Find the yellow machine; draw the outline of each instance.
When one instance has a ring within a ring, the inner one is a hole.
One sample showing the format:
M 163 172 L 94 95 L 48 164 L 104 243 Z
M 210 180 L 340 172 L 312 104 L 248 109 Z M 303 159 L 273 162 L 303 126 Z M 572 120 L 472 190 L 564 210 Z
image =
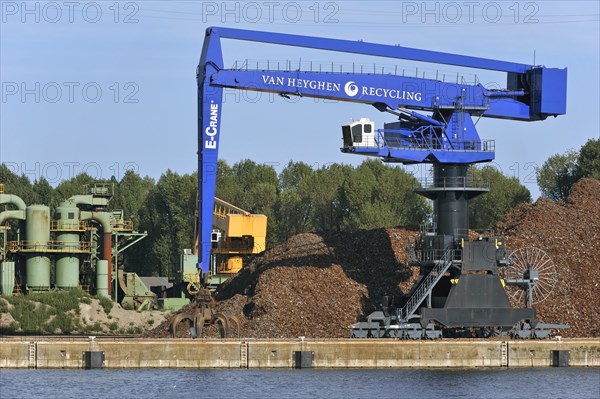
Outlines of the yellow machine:
M 242 256 L 262 253 L 266 248 L 267 216 L 260 214 L 253 214 L 225 201 L 215 197 L 215 202 L 213 216 L 213 231 L 211 237 L 211 262 L 210 273 L 206 282 L 209 287 L 215 287 L 240 271 L 243 266 Z M 192 294 L 198 292 L 200 285 L 200 277 L 196 268 L 198 249 L 198 232 L 195 230 L 194 245 L 193 251 L 185 250 L 182 256 L 182 267 L 183 281 L 188 283 L 188 292 Z
M 216 229 L 212 233 L 211 239 L 212 245 L 211 254 L 218 255 L 216 265 L 216 270 L 213 270 L 213 274 L 236 274 L 242 269 L 242 255 L 258 254 L 266 249 L 267 216 L 260 214 L 253 214 L 215 197 L 215 204 L 213 216 L 213 225 Z M 196 236 L 196 246 L 198 241 Z

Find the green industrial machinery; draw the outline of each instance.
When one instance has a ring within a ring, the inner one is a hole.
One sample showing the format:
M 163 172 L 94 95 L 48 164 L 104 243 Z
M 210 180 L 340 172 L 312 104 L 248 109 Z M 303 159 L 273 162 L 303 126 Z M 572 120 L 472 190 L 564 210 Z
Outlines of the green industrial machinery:
M 101 296 L 118 299 L 117 262 L 121 253 L 144 238 L 147 234 L 134 231 L 132 223 L 124 219 L 123 210 L 108 211 L 108 204 L 114 193 L 114 184 L 94 184 L 84 186 L 83 194 L 73 196 L 59 204 L 52 213 L 48 206 L 39 204 L 26 206 L 23 200 L 17 196 L 4 193 L 4 186 L 0 183 L 0 294 L 11 295 L 15 292 L 43 292 L 52 289 L 69 289 L 79 287 Z M 147 294 L 144 289 L 135 289 L 132 295 Z M 120 297 L 131 298 L 132 294 L 126 290 Z M 9 233 L 12 225 L 15 229 Z
M 27 289 L 31 291 L 45 291 L 50 289 L 50 270 L 51 262 L 49 254 L 54 248 L 54 242 L 50 240 L 50 211 L 49 207 L 42 205 L 30 205 L 26 211 L 26 240 L 21 242 L 17 248 L 20 252 L 25 254 L 26 272 L 27 279 L 26 284 Z

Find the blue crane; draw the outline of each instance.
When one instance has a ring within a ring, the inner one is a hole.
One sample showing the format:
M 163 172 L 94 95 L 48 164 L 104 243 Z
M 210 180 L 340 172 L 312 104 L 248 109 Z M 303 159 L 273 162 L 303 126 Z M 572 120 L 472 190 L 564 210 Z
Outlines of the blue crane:
M 420 262 L 425 269 L 422 281 L 450 250 L 456 250 L 459 241 L 463 251 L 468 225 L 467 208 L 468 200 L 487 191 L 469 181 L 467 173 L 468 165 L 492 161 L 495 155 L 494 141 L 480 138 L 473 121 L 474 117 L 495 118 L 522 121 L 539 121 L 566 113 L 566 92 L 567 70 L 383 44 L 246 30 L 212 27 L 207 29 L 197 74 L 198 92 L 198 157 L 200 209 L 198 213 L 198 229 L 200 236 L 198 268 L 205 274 L 209 272 L 212 223 L 224 88 L 276 93 L 284 97 L 299 96 L 367 104 L 394 116 L 394 120 L 384 124 L 383 129 L 375 130 L 371 121 L 363 120 L 342 127 L 344 142 L 342 151 L 346 153 L 379 157 L 384 161 L 408 164 L 428 163 L 433 165 L 434 178 L 417 192 L 434 201 L 436 243 L 424 244 L 423 250 L 441 252 L 439 256 Z M 221 39 L 229 39 L 320 50 L 458 66 L 506 73 L 506 84 L 501 88 L 488 89 L 477 82 L 468 83 L 460 80 L 450 83 L 437 79 L 404 76 L 395 74 L 311 70 L 313 68 L 270 67 L 253 69 L 246 65 L 224 68 Z M 506 323 L 534 316 L 528 314 L 508 315 Z M 398 320 L 406 321 L 417 309 L 403 309 L 411 315 L 398 313 Z M 431 281 L 425 293 L 430 298 L 436 281 Z M 415 308 L 424 303 L 425 298 L 419 297 L 413 300 Z M 447 316 L 428 315 L 437 322 Z

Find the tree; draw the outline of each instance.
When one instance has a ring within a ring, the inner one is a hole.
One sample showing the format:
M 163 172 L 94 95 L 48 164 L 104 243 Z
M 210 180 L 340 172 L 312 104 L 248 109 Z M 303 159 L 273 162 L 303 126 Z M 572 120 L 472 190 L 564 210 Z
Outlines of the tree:
M 342 187 L 347 178 L 352 174 L 353 168 L 348 165 L 332 164 L 319 169 L 303 182 L 307 189 L 310 193 L 313 206 L 312 213 L 312 225 L 315 230 L 320 231 L 330 230 L 341 231 L 345 213 L 345 209 L 342 199 Z
M 343 226 L 344 230 L 367 229 L 379 227 L 404 226 L 416 226 L 422 222 L 429 209 L 425 200 L 413 192 L 413 188 L 416 184 L 416 179 L 400 168 L 385 165 L 377 160 L 366 160 L 350 174 L 348 178 L 344 180 L 341 190 L 340 200 L 344 209 L 344 217 Z
M 312 178 L 315 172 L 310 166 L 302 162 L 292 162 L 291 160 L 279 175 L 279 194 L 274 209 L 274 215 L 277 221 L 278 229 L 275 235 L 277 241 L 284 241 L 293 235 L 313 229 L 312 222 L 312 214 L 314 205 L 313 201 L 312 191 L 315 187 L 313 183 Z
M 577 161 L 579 170 L 580 177 L 591 177 L 596 179 L 600 179 L 600 139 L 590 139 L 584 144 L 580 150 Z
M 504 218 L 504 216 L 518 204 L 525 202 L 531 202 L 531 196 L 529 190 L 519 182 L 518 178 L 512 177 L 508 177 L 504 175 L 491 166 L 487 166 L 480 169 L 472 168 L 470 171 L 475 181 L 482 181 L 490 183 L 490 191 L 470 201 L 469 210 L 470 227 L 474 229 L 490 229 L 497 223 Z
M 568 195 L 573 184 L 578 181 L 581 176 L 579 167 L 577 162 L 579 157 L 578 153 L 573 150 L 569 150 L 563 154 L 556 154 L 550 157 L 537 171 L 537 177 L 538 185 L 543 196 L 556 201 L 565 199 Z
M 13 172 L 3 164 L 0 164 L 0 183 L 4 184 L 4 193 L 19 196 L 28 206 L 36 201 L 36 196 L 33 190 L 30 180 L 24 175 L 19 176 Z
M 194 231 L 197 184 L 197 173 L 180 175 L 168 169 L 160 178 L 156 184 L 148 193 L 144 205 L 139 209 L 140 229 L 148 231 L 148 238 L 142 241 L 138 247 L 144 252 L 142 256 L 143 262 L 135 271 L 143 275 L 172 275 L 173 269 L 178 264 L 180 251 L 185 248 L 192 248 Z
M 115 186 L 115 190 L 114 195 L 110 202 L 111 209 L 115 210 L 119 209 L 124 211 L 124 217 L 133 221 L 134 228 L 137 229 L 140 224 L 140 210 L 144 205 L 146 198 L 155 185 L 154 180 L 147 176 L 143 178 L 135 172 L 131 170 L 127 170 L 121 180 Z
M 232 203 L 241 196 L 242 188 L 237 181 L 233 168 L 228 165 L 226 161 L 222 160 L 218 161 L 216 184 L 216 196 L 228 202 Z
M 236 193 L 236 197 L 231 200 L 233 204 L 252 213 L 266 212 L 274 203 L 274 199 L 273 192 L 277 192 L 278 184 L 278 177 L 276 172 L 272 166 L 259 164 L 251 160 L 242 160 L 234 165 L 232 169 L 235 178 L 235 182 L 239 188 Z M 261 201 L 267 201 L 266 203 Z
M 50 204 L 52 201 L 54 190 L 49 183 L 43 176 L 39 180 L 35 181 L 32 187 L 35 197 L 35 203 L 40 204 Z

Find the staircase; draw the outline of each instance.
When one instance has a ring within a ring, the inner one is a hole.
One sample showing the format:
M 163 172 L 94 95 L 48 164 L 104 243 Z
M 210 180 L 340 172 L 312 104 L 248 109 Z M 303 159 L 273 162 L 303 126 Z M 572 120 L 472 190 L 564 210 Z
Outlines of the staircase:
M 440 260 L 435 262 L 438 263 L 423 280 L 404 306 L 400 309 L 399 316 L 403 322 L 407 322 L 410 316 L 417 310 L 419 306 L 426 298 L 437 283 L 452 264 L 452 250 L 448 248 Z

